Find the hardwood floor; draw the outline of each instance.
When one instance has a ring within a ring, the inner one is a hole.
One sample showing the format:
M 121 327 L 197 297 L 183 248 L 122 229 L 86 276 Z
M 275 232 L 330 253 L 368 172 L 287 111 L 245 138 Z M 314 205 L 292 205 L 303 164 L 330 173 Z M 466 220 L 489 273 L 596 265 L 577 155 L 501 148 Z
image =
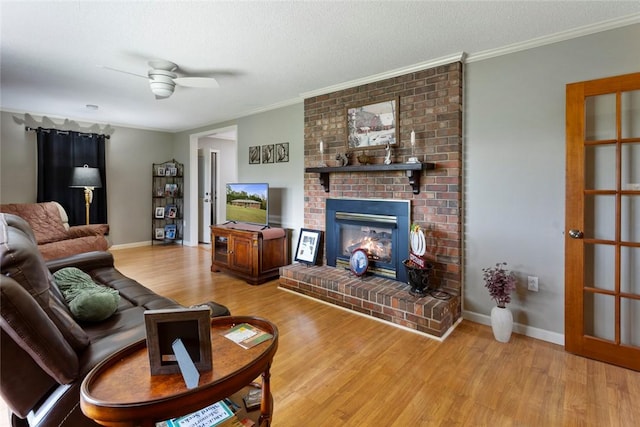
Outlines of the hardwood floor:
M 279 289 L 276 280 L 256 287 L 224 274 L 210 272 L 210 250 L 206 247 L 162 247 L 156 246 L 113 251 L 118 269 L 157 292 L 187 305 L 212 300 L 228 306 L 233 314 L 263 316 L 278 325 L 280 334 L 279 348 L 272 367 L 272 390 L 275 401 L 273 427 L 327 426 L 640 426 L 640 373 L 567 354 L 563 347 L 515 334 L 507 345 L 495 341 L 489 327 L 464 320 L 443 343 Z M 212 360 L 215 368 L 215 348 Z

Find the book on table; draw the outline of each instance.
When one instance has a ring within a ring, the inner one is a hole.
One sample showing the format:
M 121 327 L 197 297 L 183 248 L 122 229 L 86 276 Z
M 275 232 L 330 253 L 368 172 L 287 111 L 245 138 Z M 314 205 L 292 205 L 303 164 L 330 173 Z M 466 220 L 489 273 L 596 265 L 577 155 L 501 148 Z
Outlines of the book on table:
M 274 336 L 254 326 L 247 323 L 243 323 L 234 326 L 229 330 L 224 333 L 224 336 L 234 342 L 246 349 L 248 349 L 272 338 Z
M 237 419 L 234 413 L 228 405 L 222 401 L 220 401 L 194 412 L 180 417 L 156 423 L 156 427 L 213 427 L 233 425 L 233 423 L 227 424 L 228 420 Z

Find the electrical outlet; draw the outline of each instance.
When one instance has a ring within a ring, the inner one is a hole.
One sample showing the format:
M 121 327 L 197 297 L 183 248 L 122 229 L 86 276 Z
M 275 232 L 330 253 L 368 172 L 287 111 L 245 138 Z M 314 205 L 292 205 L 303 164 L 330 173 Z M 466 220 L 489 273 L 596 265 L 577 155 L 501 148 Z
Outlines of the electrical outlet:
M 538 277 L 536 276 L 528 276 L 528 289 L 529 291 L 538 292 Z

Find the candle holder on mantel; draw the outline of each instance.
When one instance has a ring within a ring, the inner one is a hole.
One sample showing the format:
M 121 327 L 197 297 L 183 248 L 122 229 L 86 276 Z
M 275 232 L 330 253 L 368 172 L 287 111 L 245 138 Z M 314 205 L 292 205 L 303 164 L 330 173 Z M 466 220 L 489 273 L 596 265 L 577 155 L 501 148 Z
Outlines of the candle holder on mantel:
M 410 156 L 406 163 L 413 164 L 421 163 L 419 159 L 414 155 L 415 141 L 415 131 L 413 130 L 412 129 L 410 137 L 411 149 L 411 158 Z
M 328 166 L 326 162 L 324 160 L 324 144 L 322 140 L 320 140 L 319 150 L 321 157 L 321 159 L 318 165 L 318 167 L 326 167 Z

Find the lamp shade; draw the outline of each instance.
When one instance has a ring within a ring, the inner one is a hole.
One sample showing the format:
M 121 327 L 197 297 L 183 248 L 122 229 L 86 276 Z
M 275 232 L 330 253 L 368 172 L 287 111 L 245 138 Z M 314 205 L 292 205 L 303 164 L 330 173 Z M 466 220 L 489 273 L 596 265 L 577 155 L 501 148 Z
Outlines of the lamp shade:
M 100 172 L 98 168 L 91 168 L 84 164 L 84 167 L 74 167 L 70 187 L 73 188 L 83 188 L 88 187 L 101 188 L 102 186 L 100 175 Z

